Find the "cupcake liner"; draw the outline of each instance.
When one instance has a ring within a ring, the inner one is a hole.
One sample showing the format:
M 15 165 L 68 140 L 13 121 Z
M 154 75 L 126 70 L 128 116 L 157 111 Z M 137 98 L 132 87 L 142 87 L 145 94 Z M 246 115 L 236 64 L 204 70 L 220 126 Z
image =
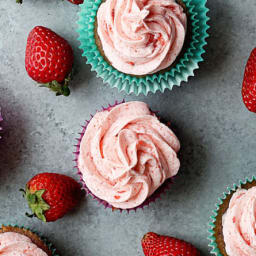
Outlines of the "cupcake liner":
M 236 184 L 233 185 L 233 187 L 227 187 L 227 191 L 223 193 L 223 195 L 222 196 L 218 198 L 218 201 L 215 206 L 215 210 L 213 210 L 213 215 L 209 218 L 211 219 L 209 224 L 210 228 L 208 231 L 209 231 L 210 235 L 208 238 L 210 241 L 209 247 L 211 247 L 211 254 L 213 254 L 217 256 L 223 256 L 223 254 L 218 247 L 218 245 L 216 241 L 215 233 L 216 223 L 216 217 L 217 217 L 220 210 L 221 206 L 226 200 L 230 200 L 233 194 L 237 189 L 244 188 L 244 186 L 250 183 L 255 182 L 256 182 L 256 180 L 255 176 L 252 176 L 252 178 L 247 178 L 243 181 L 244 180 L 239 180 L 238 185 Z
M 2 226 L 3 225 L 7 227 L 12 227 L 24 229 L 29 231 L 37 235 L 48 248 L 51 251 L 52 255 L 53 256 L 60 256 L 60 255 L 57 251 L 57 250 L 52 243 L 48 241 L 49 240 L 37 232 L 34 232 L 36 231 L 30 229 L 23 226 L 14 225 L 8 224 L 7 225 L 3 224 L 0 226 L 0 230 Z
M 85 133 L 87 127 L 93 117 L 93 115 L 91 115 L 89 120 L 86 120 L 84 125 L 82 127 L 82 131 L 83 132 L 79 133 L 79 138 L 76 139 L 78 144 L 73 146 L 77 149 L 75 150 L 77 151 L 73 152 L 75 154 L 75 158 L 74 160 L 76 164 L 75 167 L 80 178 L 80 182 L 82 183 L 82 187 L 85 191 L 87 195 L 89 195 L 94 199 L 101 205 L 102 205 L 106 208 L 110 208 L 115 209 L 112 205 L 105 201 L 95 196 L 89 189 L 86 185 L 83 179 L 82 173 L 79 169 L 78 164 L 78 159 L 80 152 L 80 145 L 83 137 Z M 160 200 L 161 195 L 168 190 L 173 182 L 174 177 L 172 177 L 164 182 L 164 184 L 159 187 L 150 197 L 146 199 L 146 201 L 142 204 L 134 208 L 128 209 L 116 209 L 120 211 L 120 212 L 125 211 L 129 213 L 131 211 L 135 211 L 135 213 L 137 209 L 142 209 L 146 206 L 147 206 L 151 203 L 155 202 L 159 197 Z M 125 100 L 121 101 L 122 102 L 115 101 L 114 105 L 108 104 L 108 107 L 103 107 L 102 105 L 102 109 L 99 111 L 105 111 L 116 106 L 125 102 Z M 151 111 L 155 114 L 157 112 Z
M 206 6 L 207 0 L 182 0 L 189 14 L 188 16 L 190 21 L 191 31 L 191 40 L 184 53 L 179 59 L 178 63 L 168 71 L 161 73 L 162 72 L 141 77 L 137 77 L 120 72 L 106 62 L 97 47 L 94 36 L 94 26 L 97 15 L 97 11 L 103 0 L 85 0 L 84 4 L 80 5 L 81 9 L 79 15 L 79 19 L 77 23 L 79 27 L 77 31 L 79 34 L 80 47 L 83 51 L 83 56 L 87 57 L 87 64 L 91 65 L 91 70 L 96 72 L 98 77 L 102 78 L 104 83 L 109 84 L 111 88 L 116 88 L 120 91 L 124 91 L 128 94 L 134 93 L 136 95 L 142 94 L 146 95 L 150 92 L 155 93 L 159 90 L 159 91 L 163 92 L 167 89 L 172 90 L 174 85 L 180 86 L 182 82 L 187 82 L 189 77 L 194 75 L 194 71 L 199 68 L 198 62 L 203 61 L 202 54 L 205 53 L 204 47 L 207 43 L 205 39 L 209 36 L 207 32 L 209 28 L 207 24 L 209 18 L 206 13 L 210 10 Z

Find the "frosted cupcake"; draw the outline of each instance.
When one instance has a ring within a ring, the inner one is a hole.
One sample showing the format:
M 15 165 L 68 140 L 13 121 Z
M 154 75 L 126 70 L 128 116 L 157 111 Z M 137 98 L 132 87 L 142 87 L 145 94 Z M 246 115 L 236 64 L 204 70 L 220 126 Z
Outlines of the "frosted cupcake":
M 195 0 L 162 0 L 164 1 L 144 0 L 139 1 L 133 0 L 87 0 L 81 7 L 79 26 L 80 42 L 88 63 L 92 65 L 92 70 L 96 71 L 101 78 L 112 87 L 116 87 L 120 90 L 124 90 L 128 93 L 145 94 L 159 90 L 163 92 L 166 88 L 171 89 L 173 85 L 179 85 L 183 81 L 187 81 L 188 77 L 193 75 L 196 68 L 198 68 L 198 63 L 202 60 L 201 56 L 204 51 L 205 39 L 208 35 L 206 32 L 208 28 L 207 22 L 208 18 L 206 14 L 208 10 L 205 6 L 206 0 L 199 1 Z
M 157 1 L 138 1 L 134 0 L 130 1 L 125 1 L 107 0 L 101 4 L 97 13 L 97 17 L 96 42 L 103 55 L 112 66 L 121 72 L 132 75 L 140 76 L 157 73 L 158 71 L 166 69 L 172 65 L 181 51 L 184 44 L 187 27 L 187 17 L 182 6 L 173 0 Z
M 52 248 L 52 245 L 48 243 L 48 244 L 36 234 L 26 229 L 18 227 L 7 226 L 3 226 L 0 229 L 0 255 L 7 255 L 32 256 L 30 255 L 37 256 L 58 256 L 55 252 L 56 250 Z
M 162 124 L 156 116 L 151 112 L 146 104 L 142 102 L 129 102 L 113 106 L 96 113 L 84 128 L 79 140 L 77 156 L 77 165 L 83 183 L 88 192 L 106 206 L 119 209 L 135 209 L 149 203 L 150 197 L 155 198 L 154 194 L 164 183 L 177 174 L 180 164 L 177 154 L 180 148 L 180 143 L 176 136 L 166 125 Z
M 234 189 L 229 189 L 229 192 L 221 199 L 214 216 L 212 217 L 213 221 L 211 223 L 211 236 L 210 238 L 211 242 L 210 246 L 213 248 L 212 253 L 219 256 L 256 256 L 256 235 L 255 231 L 256 219 L 256 186 L 255 177 L 252 181 L 241 182 L 239 187 L 235 185 Z

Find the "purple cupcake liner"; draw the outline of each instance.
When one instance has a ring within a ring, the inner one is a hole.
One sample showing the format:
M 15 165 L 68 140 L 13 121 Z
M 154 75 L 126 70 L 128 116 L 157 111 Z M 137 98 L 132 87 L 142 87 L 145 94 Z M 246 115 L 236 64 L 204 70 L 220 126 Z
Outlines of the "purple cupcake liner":
M 4 121 L 3 120 L 3 118 L 1 114 L 1 107 L 0 110 L 0 122 Z M 0 140 L 1 138 L 1 134 L 2 130 L 3 130 L 1 126 L 0 127 Z
M 174 177 L 171 178 L 166 180 L 155 192 L 140 205 L 134 208 L 129 209 L 125 209 L 115 208 L 112 205 L 105 201 L 99 198 L 92 193 L 84 182 L 82 173 L 79 169 L 78 164 L 78 159 L 80 152 L 80 145 L 88 125 L 93 117 L 91 113 L 90 118 L 90 119 L 85 121 L 85 123 L 82 127 L 82 131 L 83 132 L 79 133 L 79 138 L 76 139 L 78 144 L 73 146 L 77 149 L 73 153 L 75 154 L 75 158 L 74 160 L 76 164 L 74 168 L 78 169 L 77 170 L 77 174 L 79 175 L 80 181 L 82 184 L 82 189 L 84 189 L 87 195 L 90 195 L 93 199 L 97 200 L 99 204 L 104 206 L 106 210 L 106 208 L 111 208 L 114 210 L 119 210 L 120 212 L 127 211 L 128 213 L 131 211 L 135 211 L 135 213 L 137 209 L 142 209 L 146 206 L 147 206 L 151 203 L 155 202 L 156 200 L 161 198 L 161 195 L 167 191 L 173 183 Z M 115 101 L 114 105 L 108 104 L 108 107 L 101 107 L 103 108 L 99 111 L 106 111 L 120 104 L 125 103 L 125 102 L 124 98 L 121 102 Z M 152 111 L 153 114 L 156 114 L 158 112 Z

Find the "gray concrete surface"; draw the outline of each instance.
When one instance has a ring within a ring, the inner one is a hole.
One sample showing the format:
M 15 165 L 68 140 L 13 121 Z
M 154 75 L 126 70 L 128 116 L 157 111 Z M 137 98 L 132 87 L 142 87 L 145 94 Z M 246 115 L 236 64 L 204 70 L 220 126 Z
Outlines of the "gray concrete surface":
M 77 13 L 80 8 L 65 1 L 55 0 L 25 0 L 22 6 L 17 5 L 14 0 L 0 0 L 0 103 L 5 120 L 4 125 L 4 139 L 0 141 L 0 223 L 13 223 L 33 228 L 48 237 L 65 256 L 118 256 L 143 256 L 139 241 L 145 232 L 152 231 L 185 239 L 193 243 L 201 250 L 203 255 L 209 255 L 207 225 L 210 215 L 218 196 L 224 191 L 226 186 L 255 173 L 256 125 L 256 115 L 248 112 L 242 103 L 240 93 L 244 67 L 250 51 L 256 44 L 256 2 L 252 0 L 212 0 L 208 3 L 211 27 L 205 62 L 201 64 L 196 76 L 178 88 L 146 97 L 127 96 L 103 85 L 86 64 L 78 47 L 76 28 Z M 162 199 L 144 210 L 128 214 L 105 210 L 90 198 L 86 199 L 77 210 L 57 222 L 46 224 L 26 218 L 23 214 L 28 210 L 18 190 L 36 173 L 46 171 L 54 171 L 77 177 L 73 168 L 73 146 L 81 125 L 88 116 L 103 105 L 124 98 L 128 100 L 141 100 L 147 102 L 154 109 L 159 110 L 162 117 L 172 122 L 182 143 L 181 158 L 182 167 L 174 185 Z M 70 98 L 56 97 L 45 89 L 39 89 L 27 75 L 24 68 L 24 53 L 28 32 L 36 25 L 43 25 L 49 27 L 69 40 L 75 50 L 77 73 L 72 89 Z

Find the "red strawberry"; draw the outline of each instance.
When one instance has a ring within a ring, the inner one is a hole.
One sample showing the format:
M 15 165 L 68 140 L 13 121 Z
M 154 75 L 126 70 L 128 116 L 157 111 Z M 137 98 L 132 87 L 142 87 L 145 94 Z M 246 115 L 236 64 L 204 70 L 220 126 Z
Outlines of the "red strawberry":
M 193 246 L 190 244 L 186 242 L 172 237 L 157 235 L 156 233 L 150 232 L 143 237 L 143 238 L 141 242 L 145 256 L 199 256 L 200 254 L 198 250 Z
M 70 2 L 77 5 L 81 4 L 85 1 L 83 0 L 67 0 Z
M 68 42 L 64 39 L 51 30 L 47 28 L 41 26 L 37 26 L 30 32 L 27 41 L 25 61 L 25 66 L 29 76 L 34 80 L 43 85 L 41 86 L 49 88 L 56 93 L 57 97 L 59 95 L 69 96 L 70 92 L 68 85 L 71 79 L 71 74 L 73 63 L 74 58 L 72 49 Z
M 71 178 L 65 175 L 53 173 L 42 173 L 35 176 L 28 182 L 26 186 L 26 191 L 22 190 L 30 208 L 33 214 L 29 216 L 36 216 L 41 220 L 45 222 L 49 222 L 54 221 L 62 217 L 69 211 L 73 209 L 80 201 L 82 197 L 82 193 L 81 188 L 78 182 Z
M 243 101 L 248 110 L 256 113 L 256 47 L 251 53 L 251 54 L 248 60 L 245 70 L 243 84 L 242 89 L 242 93 Z

